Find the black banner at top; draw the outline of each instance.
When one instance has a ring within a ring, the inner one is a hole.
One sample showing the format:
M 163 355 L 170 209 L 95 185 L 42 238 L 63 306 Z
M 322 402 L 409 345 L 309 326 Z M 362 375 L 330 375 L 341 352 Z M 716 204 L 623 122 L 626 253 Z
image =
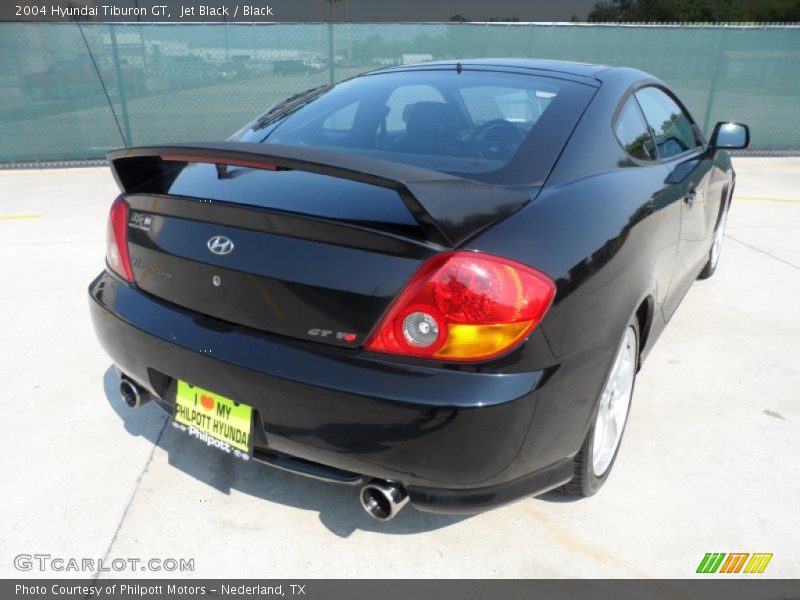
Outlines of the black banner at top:
M 197 22 L 408 22 L 492 21 L 549 22 L 586 19 L 596 0 L 455 0 L 314 0 L 0 0 L 0 21 L 59 21 L 168 22 L 190 23 Z

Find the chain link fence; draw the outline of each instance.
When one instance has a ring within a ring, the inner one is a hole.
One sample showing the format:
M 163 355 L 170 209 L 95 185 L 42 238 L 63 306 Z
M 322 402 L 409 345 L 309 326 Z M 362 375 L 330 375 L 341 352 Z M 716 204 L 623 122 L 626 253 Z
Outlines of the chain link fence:
M 701 25 L 471 24 L 114 24 L 84 23 L 0 23 L 0 162 L 101 159 L 109 149 L 130 145 L 225 138 L 274 102 L 299 91 L 387 65 L 470 57 L 535 57 L 636 67 L 658 76 L 674 88 L 708 134 L 717 120 L 738 120 L 751 125 L 753 153 L 800 152 L 800 27 L 764 25 Z

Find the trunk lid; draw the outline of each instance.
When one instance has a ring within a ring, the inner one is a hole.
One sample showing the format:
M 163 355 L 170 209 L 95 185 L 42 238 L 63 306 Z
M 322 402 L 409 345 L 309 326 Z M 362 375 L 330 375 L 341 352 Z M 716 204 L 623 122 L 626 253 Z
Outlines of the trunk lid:
M 404 284 L 427 258 L 452 246 L 457 228 L 433 218 L 392 174 L 384 181 L 372 173 L 344 171 L 324 161 L 313 165 L 286 164 L 249 153 L 246 159 L 203 146 L 201 154 L 187 154 L 187 147 L 165 149 L 125 150 L 109 155 L 113 169 L 128 204 L 128 247 L 136 286 L 154 296 L 215 319 L 286 336 L 351 348 L 360 347 Z M 429 178 L 439 190 L 470 188 L 472 184 L 446 181 L 438 174 Z M 368 165 L 367 171 L 384 168 Z

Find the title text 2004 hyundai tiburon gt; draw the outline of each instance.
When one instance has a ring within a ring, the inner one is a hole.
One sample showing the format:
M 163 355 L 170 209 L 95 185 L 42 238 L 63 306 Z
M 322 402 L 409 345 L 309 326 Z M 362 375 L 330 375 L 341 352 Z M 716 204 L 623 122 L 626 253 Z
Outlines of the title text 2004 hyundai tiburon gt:
M 687 110 L 660 80 L 631 69 L 532 60 L 475 60 L 390 68 L 298 94 L 274 106 L 228 141 L 128 148 L 108 154 L 121 194 L 112 204 L 108 228 L 107 269 L 90 285 L 91 309 L 96 335 L 122 373 L 121 395 L 131 407 L 151 398 L 173 417 L 173 426 L 227 453 L 326 480 L 359 486 L 362 505 L 375 518 L 390 519 L 408 502 L 427 512 L 474 512 L 561 486 L 573 494 L 592 495 L 609 476 L 625 427 L 637 370 L 693 281 L 710 276 L 716 268 L 735 178 L 726 149 L 748 146 L 747 126 L 720 122 L 707 141 Z

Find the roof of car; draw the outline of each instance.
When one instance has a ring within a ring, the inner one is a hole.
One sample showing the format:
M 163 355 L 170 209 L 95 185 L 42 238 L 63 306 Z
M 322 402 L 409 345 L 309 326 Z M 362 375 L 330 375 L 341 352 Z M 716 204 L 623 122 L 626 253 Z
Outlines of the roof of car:
M 475 65 L 486 67 L 495 67 L 549 71 L 578 76 L 593 78 L 600 72 L 608 70 L 610 66 L 602 65 L 564 61 L 539 59 L 497 58 L 485 58 L 481 59 L 469 59 L 434 61 L 410 65 L 400 65 L 377 70 L 380 71 L 387 71 L 418 68 L 423 67 L 443 67 L 450 66 L 454 67 L 459 63 L 464 66 Z

